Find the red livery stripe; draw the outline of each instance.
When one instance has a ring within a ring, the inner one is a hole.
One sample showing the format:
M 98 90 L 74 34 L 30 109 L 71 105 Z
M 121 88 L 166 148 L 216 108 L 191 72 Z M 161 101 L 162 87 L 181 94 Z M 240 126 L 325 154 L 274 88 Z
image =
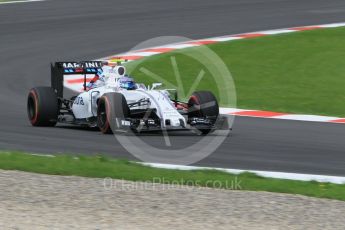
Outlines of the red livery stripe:
M 72 84 L 77 84 L 84 83 L 84 78 L 79 78 L 75 79 L 72 79 L 66 80 L 67 83 Z M 86 78 L 86 82 L 90 82 L 93 78 Z

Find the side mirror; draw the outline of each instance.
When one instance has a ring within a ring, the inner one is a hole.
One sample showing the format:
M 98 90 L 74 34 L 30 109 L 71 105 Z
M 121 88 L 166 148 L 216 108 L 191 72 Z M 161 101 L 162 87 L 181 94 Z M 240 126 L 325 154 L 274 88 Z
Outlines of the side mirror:
M 162 83 L 153 83 L 151 89 L 152 90 L 163 85 Z

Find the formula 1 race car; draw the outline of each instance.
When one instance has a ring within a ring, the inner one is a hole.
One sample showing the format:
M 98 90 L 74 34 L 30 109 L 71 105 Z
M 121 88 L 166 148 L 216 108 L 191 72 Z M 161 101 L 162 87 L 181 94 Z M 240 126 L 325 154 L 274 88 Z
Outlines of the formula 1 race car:
M 132 78 L 126 75 L 125 68 L 121 63 L 111 66 L 106 63 L 98 61 L 88 61 L 84 62 L 57 62 L 51 64 L 51 87 L 37 87 L 30 90 L 27 102 L 27 109 L 29 120 L 33 126 L 54 126 L 58 123 L 61 123 L 92 127 L 99 127 L 102 133 L 108 133 L 131 130 L 136 132 L 166 130 L 194 130 L 199 134 L 207 134 L 217 129 L 228 129 L 225 118 L 219 115 L 219 108 L 217 100 L 211 92 L 205 91 L 194 92 L 187 102 L 178 101 L 177 90 L 156 90 L 161 84 L 156 82 L 147 88 L 144 84 L 135 83 Z M 64 75 L 73 75 L 84 76 L 83 92 L 78 95 L 68 99 L 63 97 L 64 83 Z M 87 85 L 87 76 L 91 75 L 103 78 L 101 83 L 93 86 Z

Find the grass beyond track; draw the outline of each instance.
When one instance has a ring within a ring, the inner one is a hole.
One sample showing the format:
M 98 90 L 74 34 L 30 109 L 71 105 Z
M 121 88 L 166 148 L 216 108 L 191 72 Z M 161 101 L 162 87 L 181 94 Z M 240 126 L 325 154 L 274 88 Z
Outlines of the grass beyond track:
M 17 1 L 19 0 L 0 0 L 0 3 L 5 3 Z M 25 1 L 26 0 L 24 0 L 24 1 Z
M 345 184 L 339 185 L 329 183 L 307 182 L 288 180 L 263 178 L 250 173 L 244 173 L 237 175 L 227 173 L 213 170 L 197 170 L 193 171 L 173 170 L 153 168 L 124 160 L 119 160 L 111 159 L 99 156 L 93 157 L 77 156 L 79 157 L 67 156 L 60 156 L 52 157 L 32 155 L 16 152 L 0 152 L 0 169 L 9 170 L 15 170 L 56 175 L 73 175 L 87 177 L 123 179 L 133 181 L 157 182 L 169 184 L 177 184 L 213 187 L 218 188 L 258 191 L 264 191 L 306 195 L 314 197 L 335 199 L 345 201 Z
M 334 28 L 332 29 L 323 29 L 247 39 L 208 45 L 225 63 L 232 74 L 235 83 L 237 94 L 237 104 L 238 108 L 266 110 L 293 113 L 327 115 L 345 117 L 345 28 Z M 200 47 L 184 49 L 183 51 L 167 53 L 146 58 L 131 74 L 136 77 L 138 81 L 151 82 L 154 81 L 139 69 L 143 67 L 171 82 L 176 84 L 175 76 L 171 63 L 171 56 L 175 56 L 185 90 L 188 91 L 202 67 L 198 62 L 184 55 L 197 51 Z M 208 89 L 213 91 L 218 95 L 217 88 L 209 72 L 206 72 L 198 89 Z M 226 102 L 221 101 L 222 106 L 227 106 Z

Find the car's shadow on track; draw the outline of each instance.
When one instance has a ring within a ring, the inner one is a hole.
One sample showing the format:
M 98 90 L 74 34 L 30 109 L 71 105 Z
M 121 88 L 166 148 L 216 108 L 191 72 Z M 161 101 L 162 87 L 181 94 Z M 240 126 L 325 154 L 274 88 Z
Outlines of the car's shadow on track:
M 160 137 L 164 136 L 179 137 L 201 137 L 199 138 L 205 137 L 205 135 L 200 135 L 194 132 L 190 131 L 170 131 L 166 132 L 160 131 L 150 131 L 142 132 L 138 133 L 138 132 L 129 131 L 127 132 L 115 132 L 115 134 L 116 135 L 131 136 L 146 137 Z M 101 133 L 98 127 L 87 127 L 68 125 L 59 125 L 55 127 L 57 128 L 82 131 L 89 132 L 91 132 L 90 131 L 95 133 L 97 132 Z M 215 132 L 207 135 L 206 136 L 229 136 L 229 132 L 224 134 Z M 114 134 L 109 134 L 106 136 L 113 135 L 114 135 Z
M 96 132 L 100 132 L 99 128 L 97 127 L 90 127 L 84 126 L 86 127 L 81 126 L 65 125 L 59 125 L 55 127 L 58 128 L 65 129 L 74 130 L 89 131 Z

